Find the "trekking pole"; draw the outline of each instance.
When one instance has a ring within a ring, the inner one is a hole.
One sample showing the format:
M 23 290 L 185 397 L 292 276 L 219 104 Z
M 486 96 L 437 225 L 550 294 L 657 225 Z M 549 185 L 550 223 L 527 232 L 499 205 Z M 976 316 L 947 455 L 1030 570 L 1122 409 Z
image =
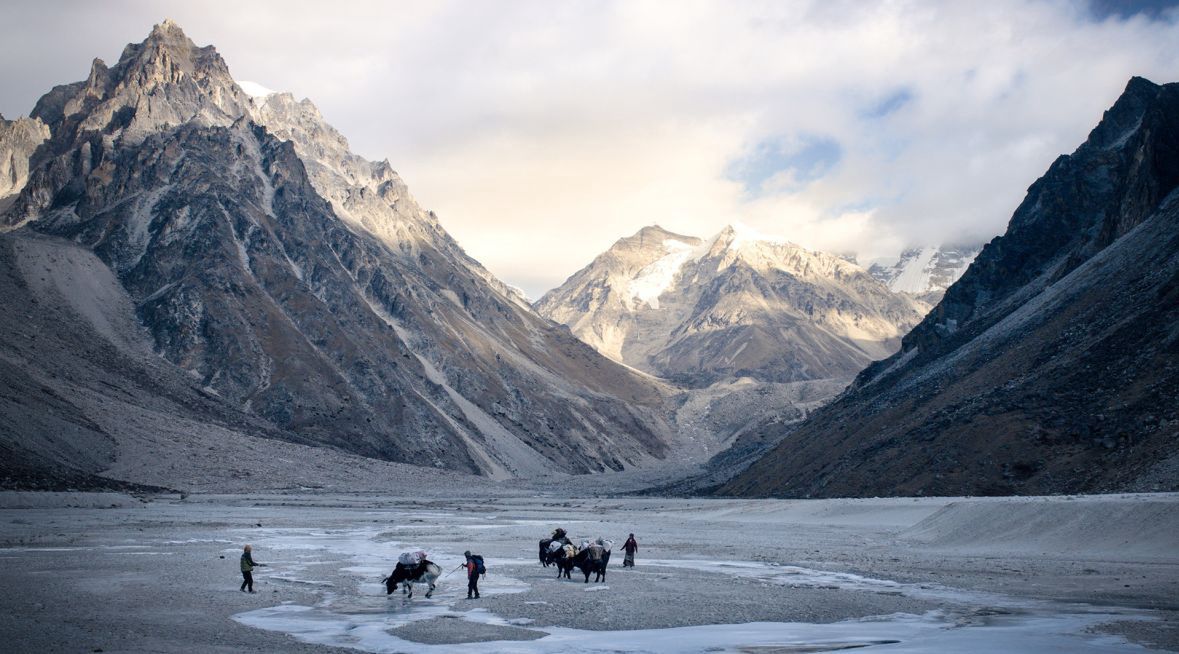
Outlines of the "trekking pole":
M 445 578 L 449 576 L 461 568 L 464 567 L 464 564 L 460 564 L 460 565 L 442 577 L 443 578 Z

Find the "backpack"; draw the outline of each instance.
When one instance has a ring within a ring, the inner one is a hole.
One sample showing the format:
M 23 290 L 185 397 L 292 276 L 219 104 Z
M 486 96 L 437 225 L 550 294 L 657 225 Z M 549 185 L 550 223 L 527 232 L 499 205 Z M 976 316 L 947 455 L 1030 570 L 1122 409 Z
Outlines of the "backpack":
M 486 570 L 483 557 L 480 555 L 472 555 L 471 558 L 472 561 L 475 565 L 475 570 L 476 574 L 482 575 L 486 573 Z

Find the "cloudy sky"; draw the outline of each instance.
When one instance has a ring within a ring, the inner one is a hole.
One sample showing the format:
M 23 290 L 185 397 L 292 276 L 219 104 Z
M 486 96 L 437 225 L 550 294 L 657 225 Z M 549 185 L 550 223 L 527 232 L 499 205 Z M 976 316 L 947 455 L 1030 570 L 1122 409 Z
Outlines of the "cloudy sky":
M 236 78 L 311 98 L 361 155 L 390 160 L 423 206 L 434 210 L 465 249 L 503 279 L 538 297 L 619 239 L 649 224 L 704 237 L 733 222 L 817 249 L 859 253 L 862 260 L 896 254 L 903 246 L 982 241 L 1000 233 L 1028 187 L 1057 156 L 1077 147 L 1134 74 L 1161 83 L 1179 81 L 1179 14 L 1172 2 L 1084 0 L 730 2 L 647 1 L 281 2 L 59 2 L 0 0 L 0 114 L 22 116 L 51 85 L 84 79 L 94 56 L 113 64 L 125 43 L 140 40 L 164 17 L 175 19 L 198 44 L 215 44 Z

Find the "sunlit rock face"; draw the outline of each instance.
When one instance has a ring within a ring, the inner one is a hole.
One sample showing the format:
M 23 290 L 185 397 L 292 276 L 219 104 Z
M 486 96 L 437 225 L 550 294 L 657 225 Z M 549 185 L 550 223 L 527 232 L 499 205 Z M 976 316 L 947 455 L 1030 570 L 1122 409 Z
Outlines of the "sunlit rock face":
M 727 378 L 748 377 L 764 381 L 784 382 L 851 377 L 870 363 L 896 352 L 902 335 L 920 320 L 928 306 L 906 295 L 894 293 L 860 267 L 834 255 L 808 250 L 791 243 L 767 239 L 733 226 L 708 239 L 678 235 L 653 225 L 621 240 L 535 304 L 539 313 L 569 326 L 573 333 L 611 358 L 647 372 L 691 386 L 704 386 Z
M 90 251 L 110 269 L 156 353 L 229 411 L 265 421 L 269 435 L 374 457 L 502 477 L 552 472 L 590 472 L 641 465 L 664 456 L 669 438 L 662 387 L 602 356 L 538 314 L 461 249 L 431 213 L 420 208 L 390 164 L 358 158 L 310 102 L 279 94 L 258 97 L 245 94 L 213 47 L 197 47 L 172 22 L 164 22 L 143 43 L 128 45 L 114 67 L 96 60 L 86 81 L 53 88 L 22 124 L 0 126 L 0 160 L 19 162 L 8 184 L 21 187 L 4 201 L 0 222 L 13 238 L 34 234 Z M 205 420 L 229 420 L 210 408 Z

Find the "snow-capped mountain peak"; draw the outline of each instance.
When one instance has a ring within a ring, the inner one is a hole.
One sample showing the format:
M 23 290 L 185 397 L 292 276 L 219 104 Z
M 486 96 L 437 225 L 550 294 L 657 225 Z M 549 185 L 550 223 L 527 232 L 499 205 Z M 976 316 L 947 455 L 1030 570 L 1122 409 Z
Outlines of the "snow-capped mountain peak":
M 244 80 L 240 80 L 236 83 L 245 93 L 253 98 L 261 99 L 271 95 L 276 92 L 258 83 Z
M 947 288 L 960 278 L 981 250 L 981 246 L 926 246 L 906 249 L 896 261 L 879 261 L 869 266 L 869 272 L 895 292 L 910 294 L 932 305 L 937 303 Z
M 698 245 L 674 238 L 667 238 L 660 244 L 665 254 L 659 258 L 640 269 L 634 277 L 625 283 L 624 296 L 629 299 L 628 308 L 636 311 L 641 304 L 654 309 L 659 309 L 659 296 L 672 287 L 678 274 L 685 264 L 691 260 L 699 258 L 700 254 Z
M 545 316 L 568 325 L 576 335 L 608 356 L 646 372 L 691 383 L 709 383 L 736 373 L 779 382 L 849 376 L 869 361 L 891 354 L 905 330 L 919 320 L 928 306 L 894 294 L 854 264 L 830 254 L 812 251 L 781 239 L 766 238 L 747 228 L 728 226 L 707 240 L 680 235 L 652 226 L 620 241 L 534 305 Z

